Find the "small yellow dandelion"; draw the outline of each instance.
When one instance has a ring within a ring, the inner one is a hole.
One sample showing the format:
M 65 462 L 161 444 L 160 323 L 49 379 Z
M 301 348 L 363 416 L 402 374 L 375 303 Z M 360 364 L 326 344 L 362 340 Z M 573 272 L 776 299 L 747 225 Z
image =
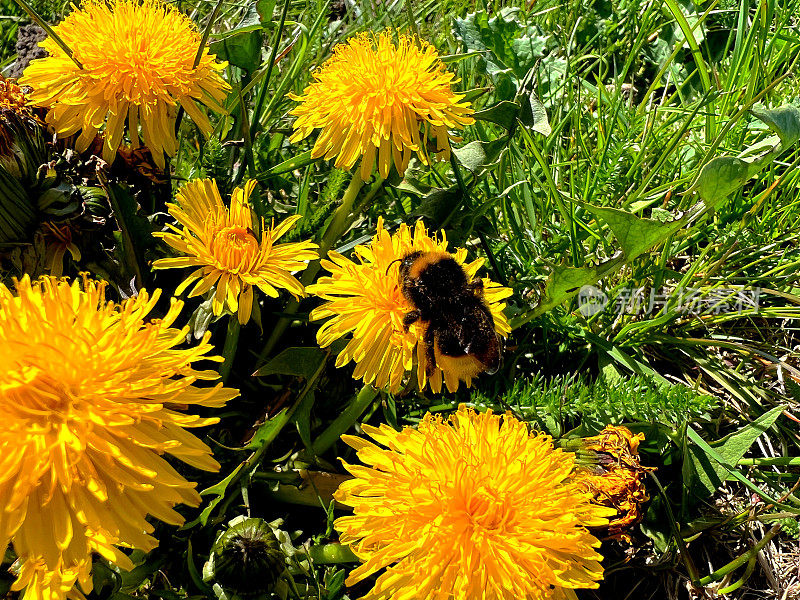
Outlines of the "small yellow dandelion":
M 286 289 L 296 297 L 304 294 L 303 285 L 290 273 L 307 268 L 307 261 L 318 258 L 317 245 L 309 241 L 276 244 L 277 240 L 294 226 L 301 217 L 297 215 L 286 218 L 276 227 L 266 228 L 262 218 L 260 226 L 261 234 L 260 242 L 253 229 L 255 216 L 248 200 L 256 184 L 255 180 L 248 181 L 243 188 L 236 188 L 232 194 L 230 210 L 223 203 L 216 182 L 210 178 L 188 182 L 176 196 L 177 204 L 168 204 L 169 213 L 177 219 L 182 229 L 170 225 L 171 232 L 154 233 L 185 256 L 155 260 L 154 269 L 197 267 L 177 289 L 175 294 L 180 295 L 193 282 L 198 281 L 189 297 L 205 294 L 216 286 L 212 299 L 212 308 L 215 315 L 221 315 L 224 305 L 233 313 L 238 313 L 238 321 L 243 324 L 249 321 L 253 304 L 253 288 L 257 287 L 269 297 L 278 297 L 277 287 Z
M 361 156 L 360 177 L 366 181 L 371 177 L 376 161 L 381 178 L 387 177 L 393 163 L 401 175 L 405 173 L 413 152 L 427 165 L 429 161 L 428 139 L 435 140 L 435 155 L 448 160 L 450 149 L 450 131 L 474 123 L 472 107 L 462 94 L 455 94 L 450 87 L 457 81 L 446 69 L 434 47 L 421 40 L 418 45 L 409 35 L 399 34 L 397 44 L 393 43 L 391 32 L 386 31 L 376 35 L 361 34 L 336 47 L 333 56 L 313 75 L 314 79 L 301 96 L 289 96 L 301 103 L 290 113 L 297 116 L 291 141 L 296 142 L 309 136 L 316 128 L 321 130 L 312 150 L 312 157 L 336 158 L 336 168 L 351 169 Z
M 75 144 L 78 151 L 85 151 L 105 122 L 104 160 L 111 163 L 121 142 L 126 121 L 131 144 L 135 148 L 139 143 L 139 125 L 145 143 L 159 167 L 164 168 L 164 155 L 173 156 L 178 148 L 175 127 L 178 105 L 182 107 L 206 136 L 214 129 L 200 104 L 224 114 L 223 102 L 230 87 L 219 74 L 226 64 L 218 62 L 204 47 L 198 66 L 193 66 L 202 37 L 192 22 L 175 8 L 157 0 L 86 0 L 80 8 L 75 8 L 54 30 L 70 49 L 79 66 L 50 38 L 40 43 L 50 56 L 31 61 L 19 83 L 32 87 L 31 100 L 35 105 L 50 109 L 45 118 L 61 138 L 82 131 Z
M 311 312 L 310 319 L 316 320 L 332 317 L 318 330 L 317 341 L 321 347 L 327 347 L 342 336 L 353 335 L 351 339 L 337 357 L 336 366 L 340 367 L 352 361 L 357 363 L 353 376 L 377 387 L 398 391 L 407 372 L 411 371 L 416 357 L 419 389 L 423 389 L 428 381 L 434 393 L 441 391 L 443 380 L 449 390 L 455 391 L 463 379 L 468 387 L 475 372 L 464 372 L 456 362 L 440 355 L 436 355 L 436 366 L 430 376 L 426 373 L 425 323 L 418 321 L 405 328 L 403 319 L 415 308 L 402 293 L 399 283 L 399 260 L 415 251 L 444 253 L 453 257 L 463 268 L 471 282 L 483 264 L 483 258 L 466 263 L 466 249 L 458 249 L 452 254 L 447 252 L 447 241 L 443 231 L 440 238 L 429 236 L 422 222 L 418 220 L 413 231 L 403 223 L 396 234 L 388 234 L 380 218 L 376 234 L 369 245 L 359 245 L 354 249 L 358 264 L 335 252 L 328 252 L 329 259 L 320 264 L 332 274 L 321 278 L 308 291 L 328 301 Z M 512 290 L 483 278 L 483 296 L 491 312 L 497 334 L 506 337 L 511 331 L 503 311 L 506 305 L 503 300 L 512 294 Z
M 366 466 L 344 464 L 354 478 L 343 482 L 334 496 L 338 502 L 353 508 L 353 515 L 339 518 L 334 523 L 342 541 L 365 563 L 350 573 L 346 585 L 354 584 L 385 568 L 363 600 L 384 600 L 448 598 L 458 600 L 576 599 L 574 588 L 596 588 L 603 575 L 601 556 L 595 549 L 601 544 L 586 528 L 604 524 L 609 509 L 592 504 L 590 494 L 582 490 L 571 478 L 575 455 L 553 448 L 550 436 L 529 433 L 527 426 L 510 415 L 478 414 L 462 405 L 446 422 L 428 413 L 416 429 L 405 427 L 399 432 L 386 424 L 376 428 L 365 424 L 362 430 L 378 444 L 355 436 L 341 436 Z
M 219 468 L 208 447 L 184 428 L 207 426 L 218 420 L 179 412 L 179 407 L 191 405 L 221 407 L 239 392 L 221 386 L 197 387 L 194 381 L 219 379 L 215 370 L 197 370 L 192 363 L 210 357 L 209 334 L 194 348 L 178 349 L 188 331 L 171 328 L 183 305 L 175 299 L 164 318 L 146 321 L 160 294 L 141 291 L 138 296 L 118 304 L 105 300 L 105 284 L 85 279 L 82 284 L 48 276 L 33 282 L 26 276 L 16 284 L 16 293 L 0 283 L 0 470 L 0 552 L 11 542 L 18 557 L 17 579 L 11 590 L 25 590 L 24 600 L 59 600 L 70 594 L 77 580 L 84 594 L 92 590 L 91 566 L 93 552 L 127 570 L 134 565 L 118 547 L 152 550 L 157 544 L 148 515 L 177 526 L 184 520 L 172 507 L 180 503 L 196 506 L 201 502 L 194 483 L 185 480 L 161 455 L 168 454 L 196 468 L 213 471 Z

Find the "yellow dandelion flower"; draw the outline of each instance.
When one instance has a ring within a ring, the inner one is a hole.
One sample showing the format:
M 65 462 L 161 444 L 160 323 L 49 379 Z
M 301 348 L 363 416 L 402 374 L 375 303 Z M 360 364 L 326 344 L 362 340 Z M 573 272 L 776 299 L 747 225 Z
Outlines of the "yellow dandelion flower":
M 587 526 L 602 525 L 609 510 L 590 503 L 591 497 L 570 478 L 575 455 L 553 448 L 550 436 L 529 433 L 527 426 L 510 415 L 478 414 L 462 405 L 446 422 L 427 413 L 417 429 L 363 426 L 364 432 L 381 446 L 356 436 L 341 436 L 366 466 L 344 464 L 355 478 L 342 483 L 334 496 L 338 502 L 353 508 L 354 515 L 338 518 L 334 524 L 341 538 L 364 563 L 349 574 L 347 585 L 354 584 L 385 568 L 363 600 L 423 600 L 443 598 L 458 600 L 576 599 L 574 588 L 596 588 L 603 575 L 601 556 L 594 549 L 601 543 L 586 530 Z
M 157 0 L 86 0 L 80 8 L 75 8 L 54 30 L 71 50 L 80 67 L 50 37 L 40 44 L 50 55 L 30 62 L 19 82 L 34 89 L 30 96 L 32 103 L 49 109 L 45 119 L 62 138 L 82 131 L 76 142 L 77 151 L 85 151 L 105 122 L 104 160 L 111 163 L 122 140 L 126 121 L 131 142 L 134 148 L 139 145 L 139 125 L 145 143 L 159 167 L 164 168 L 164 155 L 173 156 L 177 149 L 175 126 L 178 104 L 182 107 L 206 136 L 212 132 L 212 126 L 200 104 L 224 114 L 222 104 L 230 87 L 218 74 L 227 64 L 218 62 L 204 47 L 198 66 L 193 67 L 202 37 L 192 22 L 175 8 Z
M 297 116 L 291 141 L 296 142 L 309 136 L 316 128 L 321 130 L 312 150 L 312 157 L 336 158 L 336 168 L 351 169 L 361 156 L 360 177 L 366 181 L 371 176 L 376 160 L 381 177 L 387 177 L 393 163 L 401 176 L 406 170 L 413 152 L 423 163 L 428 164 L 428 138 L 435 140 L 435 154 L 442 159 L 449 159 L 450 141 L 448 130 L 461 128 L 474 122 L 472 108 L 463 95 L 454 93 L 450 86 L 457 81 L 446 69 L 434 47 L 421 40 L 418 45 L 409 35 L 399 34 L 397 44 L 393 43 L 391 31 L 386 31 L 376 35 L 361 34 L 336 47 L 333 56 L 313 75 L 314 79 L 301 96 L 289 96 L 300 103 L 290 114 Z
M 455 391 L 463 379 L 468 387 L 473 377 L 483 369 L 464 370 L 464 365 L 437 352 L 435 356 L 436 365 L 430 378 L 426 373 L 426 356 L 424 344 L 426 324 L 418 321 L 405 330 L 402 319 L 415 308 L 402 294 L 399 283 L 398 260 L 415 251 L 448 253 L 462 266 L 471 282 L 483 264 L 483 258 L 466 263 L 466 249 L 461 248 L 450 254 L 445 234 L 441 231 L 441 239 L 429 236 L 422 221 L 417 221 L 413 231 L 404 223 L 394 235 L 388 234 L 380 218 L 376 234 L 369 245 L 359 245 L 354 249 L 358 264 L 333 251 L 320 264 L 332 274 L 321 278 L 307 290 L 328 301 L 311 312 L 310 319 L 316 320 L 332 317 L 322 325 L 317 334 L 318 345 L 326 347 L 345 335 L 352 334 L 352 338 L 337 357 L 336 366 L 340 367 L 352 361 L 357 363 L 353 376 L 377 387 L 398 391 L 402 385 L 405 374 L 411 370 L 416 356 L 418 384 L 422 390 L 428 382 L 435 393 L 441 391 L 443 380 L 449 390 Z M 512 290 L 483 278 L 484 298 L 490 309 L 497 334 L 506 337 L 511 331 L 503 311 L 506 305 L 503 300 L 512 294 Z
M 194 348 L 176 349 L 188 331 L 171 328 L 183 304 L 174 300 L 165 318 L 145 322 L 160 294 L 144 292 L 119 304 L 105 300 L 105 284 L 84 278 L 83 285 L 48 276 L 33 282 L 26 276 L 16 284 L 16 294 L 0 283 L 0 462 L 0 552 L 11 542 L 18 558 L 17 579 L 11 590 L 25 590 L 23 600 L 60 600 L 70 593 L 77 580 L 84 593 L 92 591 L 91 558 L 94 552 L 127 570 L 134 566 L 118 547 L 152 550 L 157 544 L 148 515 L 178 526 L 184 519 L 172 507 L 180 503 L 196 506 L 201 502 L 194 483 L 186 481 L 162 456 L 165 452 L 196 468 L 213 471 L 219 468 L 208 447 L 184 428 L 206 426 L 217 421 L 179 412 L 178 407 L 192 405 L 219 407 L 239 393 L 223 386 L 196 388 L 194 381 L 218 379 L 217 371 L 195 369 L 191 364 L 206 357 L 212 349 L 207 336 Z
M 306 269 L 307 261 L 318 258 L 317 245 L 309 241 L 278 244 L 274 243 L 295 225 L 301 216 L 290 216 L 276 227 L 266 228 L 262 218 L 260 228 L 262 232 L 260 242 L 253 229 L 255 216 L 248 199 L 256 184 L 254 180 L 248 181 L 243 188 L 236 188 L 232 194 L 230 210 L 223 203 L 215 179 L 205 179 L 188 182 L 176 196 L 177 204 L 168 204 L 169 213 L 178 220 L 182 230 L 170 225 L 171 232 L 158 232 L 153 235 L 162 238 L 171 246 L 186 256 L 156 260 L 153 264 L 154 269 L 197 267 L 175 291 L 178 296 L 193 282 L 198 281 L 189 297 L 205 294 L 217 285 L 211 302 L 214 315 L 220 315 L 226 304 L 231 313 L 238 313 L 238 320 L 242 325 L 249 321 L 253 304 L 253 288 L 257 287 L 269 297 L 278 297 L 277 287 L 286 289 L 296 297 L 304 294 L 303 286 L 290 272 Z

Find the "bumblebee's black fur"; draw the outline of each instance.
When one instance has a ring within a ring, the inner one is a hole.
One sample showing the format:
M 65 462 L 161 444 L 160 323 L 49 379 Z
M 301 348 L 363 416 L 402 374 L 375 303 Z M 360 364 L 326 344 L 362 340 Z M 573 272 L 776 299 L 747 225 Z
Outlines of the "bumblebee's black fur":
M 436 365 L 434 345 L 438 347 L 439 353 L 450 357 L 464 357 L 469 355 L 477 359 L 490 374 L 496 372 L 500 363 L 499 342 L 490 310 L 483 297 L 483 282 L 476 278 L 470 283 L 463 268 L 449 255 L 416 251 L 407 255 L 400 261 L 399 280 L 402 293 L 416 308 L 404 317 L 405 329 L 418 320 L 428 324 L 424 339 L 427 362 L 426 371 L 430 376 Z

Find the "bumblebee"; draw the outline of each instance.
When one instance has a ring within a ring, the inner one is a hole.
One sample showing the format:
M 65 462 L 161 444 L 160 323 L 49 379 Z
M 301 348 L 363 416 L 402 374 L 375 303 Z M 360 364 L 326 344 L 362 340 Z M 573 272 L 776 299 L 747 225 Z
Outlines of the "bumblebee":
M 500 345 L 491 312 L 483 296 L 483 284 L 481 279 L 474 279 L 471 283 L 463 268 L 449 253 L 437 251 L 415 251 L 399 260 L 399 287 L 405 297 L 415 308 L 404 316 L 403 325 L 406 332 L 413 323 L 420 321 L 425 327 L 424 342 L 427 375 L 431 377 L 437 365 L 456 374 L 461 379 L 473 377 L 484 371 L 491 374 L 498 370 L 500 362 Z

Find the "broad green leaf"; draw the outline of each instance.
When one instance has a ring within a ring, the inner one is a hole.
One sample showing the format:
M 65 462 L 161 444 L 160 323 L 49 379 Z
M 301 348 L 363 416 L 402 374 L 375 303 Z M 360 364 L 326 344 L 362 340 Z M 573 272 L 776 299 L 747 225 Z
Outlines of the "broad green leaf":
M 590 266 L 574 267 L 561 265 L 555 266 L 547 280 L 543 299 L 539 306 L 546 305 L 552 307 L 560 304 L 575 295 L 583 286 L 594 284 L 607 273 L 611 263 L 622 263 L 622 257 L 616 257 L 596 266 Z
M 459 148 L 453 148 L 452 151 L 458 162 L 477 177 L 483 174 L 492 167 L 496 165 L 502 152 L 507 146 L 507 141 L 504 139 L 498 139 L 486 142 L 478 140 L 471 142 Z
M 255 7 L 261 23 L 268 24 L 272 19 L 276 3 L 276 0 L 257 0 L 255 3 Z
M 800 139 L 800 112 L 797 108 L 788 105 L 774 109 L 751 109 L 752 114 L 768 125 L 777 135 L 776 142 L 780 139 L 780 144 L 774 143 L 772 147 L 754 156 L 747 155 L 764 146 L 770 146 L 768 139 L 745 150 L 738 157 L 726 156 L 714 158 L 703 166 L 692 189 L 696 189 L 707 206 L 713 207 L 743 185 L 748 179 L 756 174 L 770 163 L 780 154 L 794 144 Z
M 498 74 L 511 69 L 517 79 L 522 79 L 535 62 L 544 55 L 548 39 L 542 36 L 538 27 L 521 22 L 519 8 L 503 8 L 498 15 L 490 19 L 486 12 L 471 13 L 462 19 L 454 19 L 455 34 L 466 46 L 467 51 L 482 51 L 487 72 L 494 78 Z
M 628 261 L 632 260 L 664 240 L 684 225 L 684 219 L 682 218 L 667 222 L 643 218 L 623 210 L 607 207 L 599 207 L 581 203 L 587 210 L 607 223 L 621 247 Z
M 790 104 L 773 109 L 765 109 L 755 108 L 751 109 L 751 113 L 756 117 L 768 125 L 780 138 L 782 146 L 782 150 L 786 150 L 800 139 L 800 110 Z
M 786 407 L 778 406 L 766 413 L 729 436 L 708 444 L 723 462 L 716 460 L 697 444 L 689 446 L 690 458 L 696 477 L 692 484 L 692 491 L 699 499 L 711 495 L 726 479 L 730 478 L 729 471 L 735 470 L 737 462 L 742 458 L 759 436 L 771 427 Z
M 519 116 L 521 124 L 532 131 L 548 136 L 552 131 L 546 111 L 544 106 L 534 93 L 529 94 L 525 93 L 520 98 L 522 104 Z
M 423 196 L 420 204 L 412 213 L 412 217 L 429 217 L 433 222 L 440 223 L 444 222 L 453 212 L 457 210 L 463 199 L 463 195 L 457 185 L 446 189 L 438 188 L 433 188 Z M 411 190 L 405 189 L 410 192 Z
M 257 29 L 237 32 L 211 44 L 210 49 L 218 58 L 238 67 L 251 73 L 256 70 L 261 63 L 261 52 L 263 40 L 260 24 Z
M 317 371 L 321 363 L 325 361 L 328 355 L 326 351 L 316 347 L 291 347 L 286 349 L 256 371 L 253 376 L 263 376 L 275 374 L 296 376 L 308 379 Z
M 696 189 L 707 206 L 712 207 L 716 205 L 742 186 L 746 181 L 773 159 L 776 153 L 772 150 L 764 154 L 747 159 L 729 156 L 717 157 L 708 162 L 702 169 L 695 184 L 691 189 Z
M 501 101 L 493 105 L 480 111 L 475 112 L 473 115 L 474 119 L 489 121 L 498 124 L 508 130 L 512 128 L 519 114 L 521 109 L 520 105 L 510 101 Z
M 261 51 L 263 43 L 262 18 L 259 12 L 259 4 L 254 2 L 249 7 L 247 12 L 241 22 L 233 29 L 218 37 L 216 41 L 210 44 L 210 49 L 217 57 L 251 73 L 255 71 L 261 64 Z
M 442 189 L 432 187 L 428 184 L 412 176 L 406 175 L 404 179 L 394 188 L 400 191 L 404 191 L 415 195 L 421 197 L 425 196 L 435 189 Z

